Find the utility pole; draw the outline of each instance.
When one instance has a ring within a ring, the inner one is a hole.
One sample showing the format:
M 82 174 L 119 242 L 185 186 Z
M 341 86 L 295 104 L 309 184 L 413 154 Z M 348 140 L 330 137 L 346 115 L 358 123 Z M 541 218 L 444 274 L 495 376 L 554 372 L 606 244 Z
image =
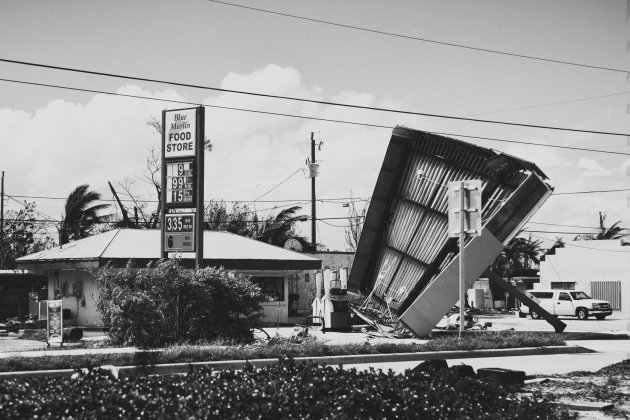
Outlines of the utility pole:
M 0 186 L 0 246 L 4 247 L 4 171 L 2 171 Z M 0 262 L 0 269 L 4 268 L 2 262 Z
M 0 184 L 1 184 L 0 189 L 0 243 L 4 243 L 4 171 L 2 171 L 1 179 Z
M 316 230 L 316 172 L 316 164 L 315 147 L 314 132 L 311 132 L 311 162 L 309 166 L 310 173 L 311 179 L 311 201 L 312 221 L 311 228 L 312 248 L 312 252 L 317 253 Z

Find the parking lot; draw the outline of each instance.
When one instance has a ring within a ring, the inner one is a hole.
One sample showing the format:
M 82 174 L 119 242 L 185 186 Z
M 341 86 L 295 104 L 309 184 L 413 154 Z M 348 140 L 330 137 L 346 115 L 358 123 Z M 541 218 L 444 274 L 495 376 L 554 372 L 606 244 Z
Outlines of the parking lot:
M 614 314 L 600 321 L 590 316 L 587 320 L 579 320 L 574 317 L 560 317 L 559 319 L 567 325 L 565 332 L 591 332 L 602 333 L 625 334 L 630 333 L 630 318 L 613 313 Z M 478 315 L 479 323 L 492 322 L 491 330 L 506 330 L 513 329 L 519 331 L 548 331 L 553 332 L 554 328 L 548 323 L 542 319 L 534 320 L 528 316 L 525 318 L 519 318 L 515 315 L 506 315 L 492 316 Z
M 577 333 L 581 332 L 594 333 L 623 334 L 630 334 L 630 319 L 615 314 L 601 321 L 591 318 L 584 320 L 568 317 L 561 317 L 560 320 L 567 324 L 565 332 Z M 482 324 L 487 323 L 493 323 L 487 330 L 494 331 L 508 330 L 525 331 L 545 331 L 554 332 L 553 327 L 542 319 L 534 320 L 529 317 L 525 318 L 519 318 L 514 315 L 478 315 L 478 322 Z M 8 353 L 46 349 L 46 343 L 40 341 L 19 339 L 17 334 L 12 333 L 7 337 L 0 337 L 0 353 Z M 312 328 L 311 333 L 323 341 L 331 344 L 352 343 L 364 342 L 368 336 L 360 332 L 328 332 L 323 334 Z M 280 327 L 279 329 L 273 328 L 266 329 L 271 336 L 278 334 L 282 336 L 288 336 L 294 333 L 294 329 L 290 327 Z M 369 340 L 374 343 L 382 341 L 403 342 L 421 342 L 425 340 L 411 339 L 381 339 L 373 337 Z M 95 339 L 103 336 L 103 332 L 85 331 L 84 336 L 86 340 Z M 65 346 L 71 348 L 72 343 Z

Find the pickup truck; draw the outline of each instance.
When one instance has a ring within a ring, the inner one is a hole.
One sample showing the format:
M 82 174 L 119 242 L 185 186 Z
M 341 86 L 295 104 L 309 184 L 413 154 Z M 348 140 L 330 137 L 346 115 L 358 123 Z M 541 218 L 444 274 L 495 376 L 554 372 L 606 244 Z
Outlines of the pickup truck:
M 601 300 L 592 299 L 589 295 L 582 291 L 574 290 L 532 290 L 525 293 L 551 314 L 558 316 L 575 316 L 581 320 L 586 320 L 591 314 L 599 321 L 612 314 L 611 306 L 609 302 Z M 530 315 L 532 319 L 539 319 L 540 315 L 537 311 L 530 309 L 525 305 L 521 305 L 520 311 Z

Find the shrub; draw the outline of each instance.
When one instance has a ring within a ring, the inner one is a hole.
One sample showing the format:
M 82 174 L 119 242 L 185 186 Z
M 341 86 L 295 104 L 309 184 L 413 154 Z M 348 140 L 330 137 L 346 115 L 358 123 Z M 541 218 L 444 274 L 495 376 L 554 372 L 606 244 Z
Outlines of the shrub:
M 107 266 L 95 272 L 99 292 L 97 307 L 106 325 L 110 327 L 110 337 L 113 344 L 132 345 L 143 347 L 154 347 L 182 341 L 210 340 L 220 337 L 247 340 L 252 338 L 250 327 L 251 323 L 261 318 L 261 302 L 266 300 L 259 288 L 244 277 L 220 268 L 185 269 L 175 260 L 162 260 L 154 265 L 149 264 L 146 268 L 134 268 L 131 260 L 123 270 Z
M 406 371 L 403 375 L 390 372 L 347 370 L 310 364 L 297 364 L 290 360 L 282 360 L 277 364 L 258 369 L 249 364 L 241 371 L 214 371 L 207 369 L 194 370 L 187 375 L 133 377 L 115 379 L 97 371 L 82 374 L 76 379 L 54 377 L 19 379 L 0 381 L 0 409 L 4 419 L 23 418 L 182 418 L 248 418 L 252 419 L 315 418 L 355 419 L 360 418 L 403 419 L 533 419 L 567 419 L 576 417 L 565 411 L 559 411 L 538 393 L 533 398 L 517 396 L 512 388 L 474 378 L 460 377 L 449 369 L 433 373 Z

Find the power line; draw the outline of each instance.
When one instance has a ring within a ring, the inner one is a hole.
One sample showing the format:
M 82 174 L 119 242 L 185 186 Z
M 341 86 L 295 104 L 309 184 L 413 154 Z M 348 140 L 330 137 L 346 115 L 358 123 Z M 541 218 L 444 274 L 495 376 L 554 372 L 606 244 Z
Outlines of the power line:
M 32 211 L 37 214 L 41 216 L 46 218 L 52 222 L 58 222 L 51 217 L 33 208 Z M 13 196 L 6 194 L 4 194 L 8 197 L 19 204 L 26 209 L 28 209 L 28 208 L 25 203 L 23 203 L 18 200 Z
M 253 203 L 257 202 L 259 199 L 267 195 L 286 182 L 295 175 L 303 169 L 299 168 L 278 184 L 252 201 L 251 201 L 245 204 Z
M 481 113 L 471 114 L 469 116 L 487 115 L 507 112 L 541 108 L 544 107 L 574 103 L 617 96 L 626 95 L 630 93 L 630 91 L 623 91 L 625 92 L 620 92 L 609 94 L 581 98 L 550 103 L 535 105 L 506 109 L 494 111 L 490 111 Z
M 363 202 L 370 201 L 371 197 L 336 197 L 334 198 L 318 198 L 317 201 L 324 203 L 342 204 L 346 202 Z M 566 192 L 562 193 L 553 192 L 552 195 L 570 195 L 587 194 L 600 193 L 623 192 L 630 191 L 630 188 L 626 189 L 595 190 Z M 298 204 L 306 202 L 310 202 L 311 199 L 303 198 L 301 199 L 267 200 L 257 200 L 258 203 L 293 203 Z M 11 197 L 19 198 L 32 199 L 61 200 L 67 200 L 67 197 L 42 196 L 20 195 L 11 194 Z M 220 202 L 229 203 L 247 203 L 247 200 L 207 200 L 203 203 L 216 203 Z M 135 200 L 140 203 L 156 203 L 160 200 Z M 110 199 L 102 199 L 98 201 L 109 202 L 113 202 L 116 200 Z M 121 201 L 134 201 L 130 199 L 121 199 Z
M 5 222 L 23 222 L 44 224 L 53 223 L 59 223 L 59 221 L 52 220 L 46 219 L 22 219 L 12 218 L 6 219 L 5 217 Z M 93 224 L 115 224 L 121 220 L 101 220 L 90 222 Z M 317 221 L 328 220 L 333 220 L 346 219 L 349 217 L 329 217 L 319 218 L 318 216 Z M 239 220 L 239 222 L 250 223 L 264 223 L 267 221 L 263 219 L 259 220 L 253 220 Z M 299 216 L 299 222 L 308 221 L 313 219 L 308 216 L 304 215 L 305 216 Z M 213 224 L 219 224 L 223 221 L 214 221 L 210 220 L 208 221 L 204 221 L 204 223 Z M 84 220 L 69 220 L 69 219 L 64 222 L 73 223 L 84 222 Z
M 528 222 L 528 224 L 546 225 L 551 226 L 558 226 L 567 227 L 578 228 L 593 229 L 597 229 L 597 227 L 589 226 L 582 226 L 570 225 L 553 223 L 533 222 Z
M 348 108 L 391 113 L 456 120 L 489 124 L 493 124 L 550 130 L 574 132 L 603 135 L 622 136 L 630 136 L 630 133 L 625 133 L 609 132 L 594 130 L 583 130 L 564 127 L 560 127 L 489 120 L 420 112 L 387 108 L 366 106 L 296 97 L 269 94 L 238 90 L 227 89 L 208 86 L 177 82 L 134 76 L 88 70 L 15 60 L 0 58 L 0 62 L 43 68 L 108 77 L 155 83 L 166 84 L 176 86 L 243 95 L 316 104 Z
M 317 23 L 338 27 L 393 37 L 458 48 L 488 53 L 508 56 L 553 63 L 615 72 L 626 73 L 630 72 L 630 70 L 620 69 L 567 61 L 540 57 L 485 48 L 430 39 L 395 33 L 363 27 L 333 22 L 280 12 L 216 0 L 207 0 L 210 2 L 276 15 Z
M 201 106 L 212 108 L 269 115 L 335 123 L 376 128 L 390 129 L 394 129 L 396 126 L 383 125 L 343 120 L 332 119 L 276 112 L 256 110 L 244 108 L 230 107 L 206 104 L 194 102 L 155 98 L 137 95 L 126 94 L 90 89 L 77 88 L 73 87 L 7 79 L 0 78 L 0 81 L 60 89 L 124 97 L 162 102 Z M 630 156 L 630 153 L 566 146 L 521 141 L 468 135 L 454 133 L 438 132 L 429 132 L 433 134 L 452 136 L 499 142 L 519 144 L 534 146 L 589 152 L 617 155 Z
M 454 137 L 460 137 L 492 141 L 510 143 L 553 148 L 569 150 L 591 152 L 608 154 L 617 155 L 630 156 L 630 153 L 611 151 L 607 151 L 598 149 L 582 148 L 575 147 L 569 146 L 553 145 L 541 143 L 529 142 L 513 140 L 509 140 L 486 137 L 468 135 L 458 134 L 439 132 L 431 132 L 432 134 L 453 136 Z
M 341 228 L 346 228 L 349 226 L 341 225 L 337 225 L 324 221 L 326 220 L 318 219 L 318 221 L 320 221 L 325 224 L 332 227 Z
M 371 198 L 349 197 L 338 197 L 336 198 L 321 198 L 316 200 L 319 202 L 325 203 L 329 202 L 337 204 L 350 201 L 354 202 L 361 201 L 369 201 Z M 299 204 L 305 202 L 310 202 L 310 199 L 288 199 L 284 200 L 257 200 L 258 203 L 292 203 Z M 59 200 L 67 200 L 67 197 L 36 196 L 24 195 L 11 195 L 18 198 L 36 199 Z M 205 200 L 204 203 L 217 203 L 221 202 L 226 203 L 247 203 L 247 200 Z M 137 203 L 158 203 L 160 200 L 140 200 L 136 200 Z M 98 201 L 109 202 L 114 202 L 117 200 L 111 199 L 101 199 Z M 135 201 L 131 199 L 121 199 L 121 201 L 130 202 Z
M 585 235 L 593 233 L 591 232 L 575 232 L 555 231 L 551 231 L 535 230 L 523 229 L 523 232 L 530 233 L 542 233 L 557 234 L 578 235 Z
M 600 190 L 582 191 L 574 192 L 556 193 L 551 194 L 553 195 L 565 195 L 586 194 L 600 193 L 621 192 L 625 192 L 630 191 L 630 189 L 613 189 L 609 190 Z

